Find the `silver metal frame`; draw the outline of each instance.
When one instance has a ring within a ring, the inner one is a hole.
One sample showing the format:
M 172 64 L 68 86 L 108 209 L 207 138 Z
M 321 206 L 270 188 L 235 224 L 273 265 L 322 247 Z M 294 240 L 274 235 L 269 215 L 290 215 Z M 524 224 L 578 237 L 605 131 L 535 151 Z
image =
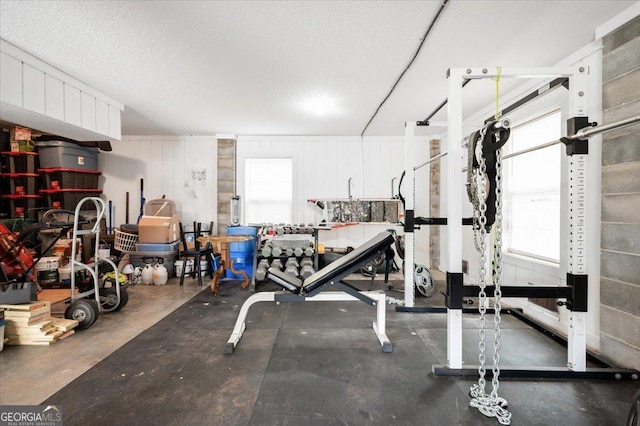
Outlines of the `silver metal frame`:
M 226 344 L 225 353 L 229 354 L 234 352 L 246 328 L 246 318 L 251 306 L 260 302 L 274 302 L 278 305 L 280 304 L 279 297 L 286 296 L 288 301 L 311 302 L 356 301 L 361 301 L 356 297 L 341 291 L 330 291 L 322 292 L 310 297 L 300 296 L 280 291 L 281 292 L 262 292 L 251 295 L 243 304 L 241 308 L 232 333 Z M 384 292 L 372 291 L 357 292 L 363 297 L 371 299 L 376 308 L 377 314 L 377 320 L 371 324 L 374 331 L 382 347 L 384 352 L 392 352 L 392 345 L 386 334 L 386 297 Z

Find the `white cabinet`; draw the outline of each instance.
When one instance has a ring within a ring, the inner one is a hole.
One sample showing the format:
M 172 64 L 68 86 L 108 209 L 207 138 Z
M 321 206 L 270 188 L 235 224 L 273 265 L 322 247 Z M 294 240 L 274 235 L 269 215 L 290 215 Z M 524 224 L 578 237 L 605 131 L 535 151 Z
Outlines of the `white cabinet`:
M 115 100 L 5 41 L 0 38 L 0 114 L 5 121 L 80 141 L 114 139 L 121 140 L 121 111 L 125 108 L 121 103 Z
M 40 114 L 45 114 L 45 76 L 44 72 L 28 64 L 24 63 L 22 68 L 23 78 L 23 107 Z
M 64 85 L 62 81 L 50 75 L 45 75 L 45 115 L 63 121 L 64 119 Z
M 96 99 L 95 103 L 95 107 L 96 115 L 95 113 L 96 125 L 96 131 L 101 134 L 109 135 L 109 109 L 107 103 L 100 100 Z
M 64 119 L 67 123 L 72 124 L 78 126 L 82 126 L 81 107 L 81 94 L 80 90 L 70 85 L 65 83 L 64 86 Z
M 19 60 L 0 51 L 0 101 L 22 107 L 22 62 Z
M 95 131 L 96 129 L 96 98 L 85 92 L 81 92 L 81 107 L 82 127 L 88 130 Z

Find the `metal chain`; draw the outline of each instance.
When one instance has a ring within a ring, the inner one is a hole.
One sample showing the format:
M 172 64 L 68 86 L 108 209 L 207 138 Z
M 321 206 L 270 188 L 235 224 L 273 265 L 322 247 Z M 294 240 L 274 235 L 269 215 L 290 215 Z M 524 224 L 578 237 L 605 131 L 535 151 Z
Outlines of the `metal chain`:
M 472 386 L 470 390 L 471 397 L 470 406 L 478 409 L 483 415 L 496 418 L 500 424 L 510 425 L 511 414 L 506 408 L 508 403 L 505 399 L 498 396 L 500 367 L 500 325 L 502 266 L 502 153 L 500 148 L 496 153 L 496 205 L 495 230 L 496 239 L 495 243 L 493 283 L 495 288 L 494 323 L 494 343 L 492 391 L 488 396 L 485 391 L 485 353 L 484 332 L 486 308 L 486 266 L 486 228 L 481 226 L 480 259 L 480 291 L 479 295 L 480 315 L 480 341 L 479 345 L 480 351 L 479 359 L 480 363 L 479 370 L 480 377 L 478 383 Z M 486 206 L 485 197 L 479 197 L 482 201 L 480 205 L 480 222 L 486 224 Z M 486 182 L 486 162 L 482 157 L 479 162 L 481 166 L 482 180 Z M 485 185 L 480 187 L 480 195 L 486 195 Z
M 486 201 L 486 183 L 487 179 L 486 172 L 486 162 L 481 150 L 482 140 L 483 142 L 486 130 L 483 128 L 480 133 L 478 144 L 480 151 L 476 150 L 476 155 L 480 168 L 478 176 L 479 181 L 473 191 L 477 194 L 478 204 L 478 211 L 473 214 L 478 216 L 479 250 L 480 259 L 479 280 L 479 308 L 480 314 L 479 321 L 479 368 L 478 366 L 479 379 L 478 384 L 473 386 L 470 392 L 474 392 L 474 387 L 477 387 L 475 392 L 485 396 L 485 388 L 486 382 L 485 377 L 486 373 L 485 364 L 486 360 L 485 355 L 485 344 L 486 306 L 487 296 L 485 291 L 486 285 L 486 212 L 487 208 Z

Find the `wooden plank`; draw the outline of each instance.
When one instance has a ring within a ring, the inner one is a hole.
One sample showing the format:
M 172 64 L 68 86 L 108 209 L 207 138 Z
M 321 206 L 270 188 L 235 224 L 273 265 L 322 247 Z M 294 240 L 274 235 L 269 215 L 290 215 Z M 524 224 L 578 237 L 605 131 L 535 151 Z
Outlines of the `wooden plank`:
M 0 307 L 6 311 L 30 311 L 38 309 L 51 304 L 46 301 L 33 301 L 35 302 L 30 302 L 22 304 L 1 304 Z
M 56 329 L 61 330 L 66 332 L 71 330 L 78 326 L 79 322 L 75 320 L 58 318 L 52 318 L 53 322 L 53 325 Z
M 25 310 L 5 310 L 4 315 L 5 319 L 22 318 L 33 318 L 42 314 L 49 315 L 50 313 L 50 306 L 49 302 L 42 302 L 46 304 L 35 309 Z
M 15 323 L 16 325 L 23 326 L 28 326 L 33 325 L 48 318 L 49 316 L 48 311 L 43 313 L 35 316 L 29 317 L 10 317 L 4 318 L 9 322 Z

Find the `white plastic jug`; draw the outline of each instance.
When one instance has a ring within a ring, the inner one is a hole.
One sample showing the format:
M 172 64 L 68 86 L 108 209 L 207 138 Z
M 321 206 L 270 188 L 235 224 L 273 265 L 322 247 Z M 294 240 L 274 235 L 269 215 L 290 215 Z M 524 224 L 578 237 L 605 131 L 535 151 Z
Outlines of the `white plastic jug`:
M 168 280 L 168 273 L 167 269 L 164 264 L 163 259 L 159 258 L 157 263 L 154 268 L 153 273 L 153 283 L 156 285 L 165 285 Z
M 150 263 L 145 263 L 145 267 L 142 269 L 141 278 L 141 283 L 144 285 L 149 285 L 153 284 L 153 272 L 154 270 Z

